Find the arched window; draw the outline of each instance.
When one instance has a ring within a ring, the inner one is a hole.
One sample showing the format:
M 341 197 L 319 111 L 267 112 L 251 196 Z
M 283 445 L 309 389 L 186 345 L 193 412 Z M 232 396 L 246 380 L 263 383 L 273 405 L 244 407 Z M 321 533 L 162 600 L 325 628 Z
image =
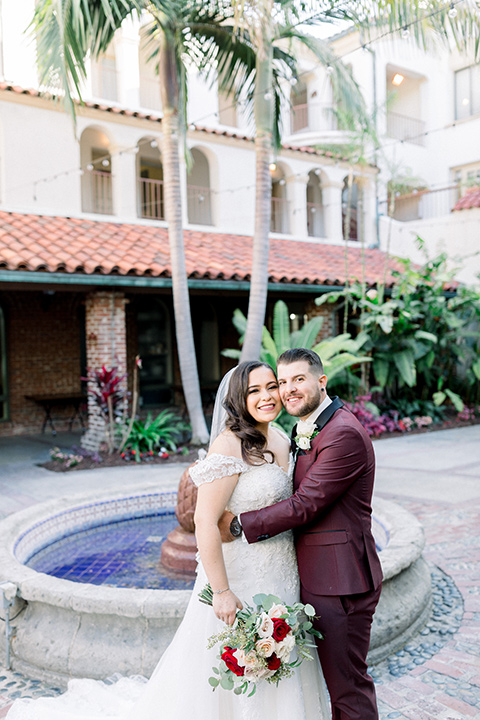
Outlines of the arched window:
M 82 210 L 89 213 L 108 214 L 113 214 L 111 156 L 109 148 L 110 144 L 108 137 L 98 129 L 88 127 L 82 134 L 80 141 L 81 164 L 83 172 L 82 177 Z
M 0 305 L 0 421 L 8 420 L 9 414 L 8 390 L 7 379 L 7 364 L 6 341 L 5 325 L 3 311 Z
M 210 172 L 208 160 L 204 153 L 197 148 L 193 148 L 191 152 L 193 161 L 193 166 L 190 172 L 187 182 L 188 210 L 189 223 L 198 224 L 212 225 L 212 208 L 210 178 Z
M 165 218 L 163 168 L 157 140 L 151 140 L 145 139 L 140 141 L 138 145 L 139 149 L 137 156 L 138 207 L 138 217 L 162 220 L 166 219 Z
M 156 67 L 158 60 L 158 56 L 150 59 L 154 48 L 146 31 L 142 28 L 140 32 L 139 55 L 139 87 L 140 103 L 143 108 L 160 112 L 162 111 L 162 105 L 160 93 L 160 82 L 158 73 Z
M 309 128 L 308 105 L 307 85 L 300 80 L 291 91 L 290 97 L 291 105 L 291 133 L 293 134 Z
M 172 402 L 172 352 L 170 318 L 170 314 L 166 305 L 160 299 L 147 296 L 138 301 L 137 308 L 137 332 L 138 352 L 142 360 L 142 367 L 139 374 L 141 402 L 143 406 L 156 406 Z

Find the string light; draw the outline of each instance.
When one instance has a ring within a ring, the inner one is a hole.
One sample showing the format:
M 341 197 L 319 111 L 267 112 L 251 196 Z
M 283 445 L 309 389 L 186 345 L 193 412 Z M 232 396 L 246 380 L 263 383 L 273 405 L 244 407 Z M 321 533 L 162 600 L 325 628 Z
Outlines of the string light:
M 338 61 L 359 49 L 367 50 L 368 46 L 390 35 L 394 35 L 399 30 L 396 28 L 379 35 L 372 40 L 367 42 L 363 42 L 356 47 L 336 57 Z M 402 37 L 408 37 L 410 33 L 408 28 L 430 17 L 432 17 L 442 12 L 444 8 L 438 8 L 404 25 L 401 31 Z M 299 78 L 306 74 L 311 74 L 315 68 L 323 66 L 323 62 L 318 62 L 308 69 L 291 78 L 290 82 L 293 86 L 297 83 Z M 455 127 L 455 122 L 429 131 L 415 135 L 415 139 L 451 127 Z M 47 182 L 53 179 L 52 177 L 46 177 L 35 181 L 25 183 L 12 189 L 12 191 L 33 185 L 40 182 Z M 448 11 L 448 16 L 453 19 L 457 16 L 457 10 L 455 5 L 463 0 L 455 0 L 450 3 L 450 7 Z M 72 173 L 84 174 L 84 168 L 76 168 L 65 171 L 59 175 L 68 175 Z M 212 116 L 218 117 L 218 112 L 212 112 L 199 118 L 195 122 L 197 123 Z M 398 143 L 403 144 L 404 140 L 397 139 L 387 144 L 384 143 L 384 147 L 390 147 Z M 234 102 L 231 106 L 224 109 L 228 110 L 240 106 L 241 103 Z M 272 94 L 268 91 L 264 94 L 264 98 L 268 100 L 272 98 Z M 88 163 L 85 169 L 91 172 L 94 168 L 92 163 Z M 140 144 L 144 144 L 141 141 L 133 148 L 129 150 L 138 152 Z M 326 69 L 327 74 L 333 73 L 333 67 L 329 64 Z M 193 130 L 198 129 L 193 122 L 188 125 L 188 129 Z M 152 147 L 158 146 L 155 140 L 149 141 Z M 178 139 L 175 133 L 171 138 Z M 116 154 L 121 155 L 125 151 L 120 151 Z M 338 167 L 338 159 L 334 164 Z M 304 24 L 304 20 L 302 22 L 296 24 Z M 404 138 L 408 141 L 411 138 Z
M 401 31 L 401 35 L 402 39 L 406 39 L 410 36 L 410 32 L 409 27 L 405 26 L 406 27 L 403 27 Z

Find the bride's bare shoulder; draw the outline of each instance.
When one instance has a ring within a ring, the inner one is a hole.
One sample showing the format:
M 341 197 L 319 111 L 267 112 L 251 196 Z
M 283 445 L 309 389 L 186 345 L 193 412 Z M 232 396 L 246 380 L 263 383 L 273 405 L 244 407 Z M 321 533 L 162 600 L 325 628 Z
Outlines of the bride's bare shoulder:
M 228 429 L 220 433 L 209 448 L 208 455 L 217 454 L 225 455 L 225 456 L 242 458 L 240 439 Z

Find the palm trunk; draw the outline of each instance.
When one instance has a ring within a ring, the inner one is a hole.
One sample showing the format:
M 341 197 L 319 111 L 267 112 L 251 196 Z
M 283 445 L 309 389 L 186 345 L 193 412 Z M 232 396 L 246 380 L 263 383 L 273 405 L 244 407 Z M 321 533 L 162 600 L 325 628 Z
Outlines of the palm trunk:
M 264 58 L 257 56 L 257 73 L 255 109 L 256 136 L 255 140 L 256 160 L 256 181 L 255 226 L 253 242 L 252 268 L 247 321 L 247 328 L 241 355 L 241 361 L 259 359 L 266 309 L 268 281 L 269 238 L 271 218 L 271 195 L 272 185 L 269 165 L 271 161 L 272 145 L 272 64 L 273 52 L 271 42 Z
M 165 211 L 168 228 L 172 277 L 172 287 L 176 335 L 181 377 L 185 401 L 192 427 L 192 444 L 205 444 L 209 436 L 203 412 L 193 335 L 185 258 L 182 221 L 182 204 L 180 180 L 179 143 L 180 130 L 179 115 L 179 86 L 175 50 L 164 33 L 161 40 L 159 70 L 161 94 L 164 113 L 162 123 L 163 136 L 162 145 L 165 197 Z

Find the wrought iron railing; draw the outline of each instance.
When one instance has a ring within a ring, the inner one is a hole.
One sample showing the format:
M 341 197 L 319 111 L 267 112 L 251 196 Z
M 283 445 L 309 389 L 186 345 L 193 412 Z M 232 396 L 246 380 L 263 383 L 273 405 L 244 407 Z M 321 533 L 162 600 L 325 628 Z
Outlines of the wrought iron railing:
M 289 217 L 288 208 L 289 204 L 287 199 L 272 197 L 271 200 L 271 232 L 289 234 Z

